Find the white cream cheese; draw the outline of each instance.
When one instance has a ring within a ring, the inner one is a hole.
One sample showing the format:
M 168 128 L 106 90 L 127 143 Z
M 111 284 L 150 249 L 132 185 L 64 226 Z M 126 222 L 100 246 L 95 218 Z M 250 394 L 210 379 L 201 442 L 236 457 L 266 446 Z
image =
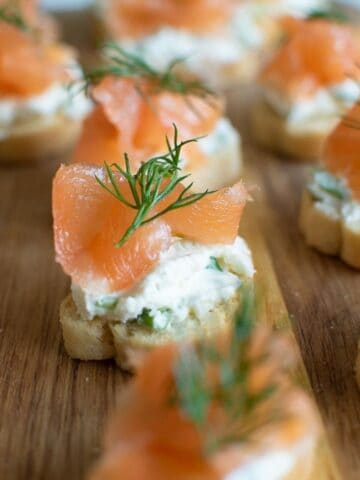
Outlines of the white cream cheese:
M 71 88 L 60 83 L 55 83 L 41 94 L 23 98 L 11 97 L 4 97 L 0 98 L 0 136 L 5 138 L 12 126 L 16 124 L 30 122 L 34 120 L 51 117 L 58 114 L 62 114 L 69 118 L 81 120 L 88 114 L 91 108 L 91 102 L 86 96 L 84 92 L 77 92 L 78 86 L 75 82 Z M 69 72 L 75 80 L 80 80 L 81 76 L 81 71 L 77 64 L 73 64 L 69 66 Z
M 293 447 L 286 450 L 281 450 L 265 453 L 235 470 L 226 476 L 223 480 L 283 480 L 289 474 L 301 457 L 311 451 L 314 446 L 313 441 L 309 439 L 306 439 Z
M 171 328 L 182 323 L 190 316 L 199 320 L 216 306 L 234 296 L 245 278 L 253 277 L 254 269 L 250 252 L 244 240 L 237 236 L 235 243 L 228 245 L 216 245 L 208 246 L 180 239 L 176 240 L 172 245 L 162 256 L 158 265 L 141 281 L 131 290 L 119 292 L 104 296 L 83 289 L 76 285 L 72 284 L 72 294 L 81 318 L 85 320 L 92 320 L 96 315 L 112 321 L 126 322 L 137 319 L 145 312 L 151 316 L 152 326 L 157 329 Z
M 282 93 L 270 88 L 264 88 L 263 93 L 264 99 L 279 115 L 285 118 L 289 129 L 305 132 L 310 131 L 328 129 L 335 125 L 344 111 L 348 110 L 358 100 L 360 93 L 358 82 L 348 79 L 343 82 L 326 89 L 320 89 L 312 96 L 303 100 L 286 98 Z
M 228 34 L 220 35 L 199 35 L 183 30 L 177 29 L 170 27 L 164 27 L 152 34 L 137 40 L 128 39 L 121 42 L 121 46 L 126 50 L 140 55 L 156 69 L 162 71 L 168 68 L 168 65 L 176 59 L 182 59 L 188 70 L 201 78 L 208 80 L 219 74 L 225 66 L 237 63 L 244 55 L 247 49 L 235 37 Z

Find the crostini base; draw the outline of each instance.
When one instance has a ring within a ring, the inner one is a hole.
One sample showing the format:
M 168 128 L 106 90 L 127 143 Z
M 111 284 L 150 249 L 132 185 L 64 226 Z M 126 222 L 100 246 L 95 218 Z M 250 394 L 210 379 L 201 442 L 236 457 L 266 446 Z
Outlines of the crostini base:
M 212 311 L 208 313 L 206 320 L 202 319 L 201 326 L 198 321 L 186 322 L 186 333 L 182 330 L 177 332 L 158 331 L 152 330 L 135 322 L 110 322 L 97 317 L 90 321 L 81 319 L 71 295 L 67 296 L 62 303 L 60 310 L 60 322 L 62 326 L 63 338 L 66 351 L 73 359 L 88 360 L 102 360 L 114 358 L 121 369 L 129 371 L 134 371 L 145 353 L 155 347 L 171 341 L 181 340 L 186 342 L 195 341 L 201 338 L 215 338 L 219 333 L 224 332 L 231 326 L 234 313 L 241 303 L 240 295 L 238 294 L 229 301 L 219 305 Z
M 360 270 L 360 225 L 355 224 L 351 225 L 340 216 L 332 215 L 323 208 L 321 208 L 321 202 L 315 199 L 308 190 L 305 190 L 302 197 L 299 221 L 300 229 L 304 235 L 307 244 L 326 254 L 338 256 L 349 265 Z
M 0 139 L 0 163 L 5 164 L 23 164 L 36 162 L 53 156 L 57 156 L 65 153 L 73 147 L 80 133 L 82 122 L 62 115 L 57 115 L 50 118 L 37 120 L 14 126 L 8 133 L 6 137 Z
M 259 99 L 253 104 L 250 116 L 250 126 L 252 135 L 254 139 L 259 145 L 272 152 L 288 156 L 300 161 L 309 162 L 315 161 L 320 157 L 324 142 L 331 129 L 322 131 L 306 132 L 290 130 L 286 121 L 286 119 L 277 114 L 263 99 Z

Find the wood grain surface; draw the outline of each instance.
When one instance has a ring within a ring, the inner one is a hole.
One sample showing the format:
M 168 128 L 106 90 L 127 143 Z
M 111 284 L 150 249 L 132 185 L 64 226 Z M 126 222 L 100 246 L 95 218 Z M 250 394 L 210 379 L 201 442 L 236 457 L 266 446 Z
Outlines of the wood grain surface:
M 68 291 L 69 282 L 54 261 L 51 226 L 51 180 L 59 162 L 55 160 L 41 165 L 16 168 L 0 168 L 0 475 L 0 480 L 81 480 L 98 453 L 104 423 L 126 378 L 111 362 L 79 362 L 69 359 L 63 349 L 58 321 L 59 303 Z M 353 371 L 357 340 L 360 335 L 360 274 L 348 268 L 338 260 L 323 256 L 306 247 L 297 227 L 297 216 L 300 193 L 304 183 L 306 167 L 270 156 L 259 151 L 247 140 L 246 119 L 239 109 L 232 112 L 234 120 L 244 132 L 246 157 L 250 182 L 258 186 L 253 195 L 257 201 L 249 209 L 242 228 L 255 253 L 259 280 L 264 296 L 264 317 L 287 329 L 288 323 L 284 300 L 291 317 L 293 327 L 332 448 L 320 454 L 313 480 L 355 480 L 360 478 L 360 393 L 355 383 Z M 340 476 L 336 475 L 331 464 L 332 455 L 339 466 Z

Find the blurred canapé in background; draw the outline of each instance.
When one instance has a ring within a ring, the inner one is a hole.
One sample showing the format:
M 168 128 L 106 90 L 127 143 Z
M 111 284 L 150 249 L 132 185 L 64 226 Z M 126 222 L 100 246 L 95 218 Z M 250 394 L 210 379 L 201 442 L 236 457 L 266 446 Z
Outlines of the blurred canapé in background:
M 79 9 L 90 5 L 94 3 L 94 0 L 41 0 L 42 5 L 47 9 L 53 10 L 62 9 Z M 333 4 L 334 3 L 339 3 L 347 4 L 360 7 L 360 0 L 334 0 Z

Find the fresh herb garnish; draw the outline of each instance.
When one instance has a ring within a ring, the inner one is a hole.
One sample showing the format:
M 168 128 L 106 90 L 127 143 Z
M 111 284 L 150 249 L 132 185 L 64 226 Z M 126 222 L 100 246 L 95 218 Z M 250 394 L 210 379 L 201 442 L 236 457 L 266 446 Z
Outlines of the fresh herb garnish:
M 324 8 L 323 9 L 319 8 L 312 10 L 307 16 L 307 20 L 317 20 L 322 19 L 330 21 L 334 21 L 340 23 L 345 23 L 350 21 L 348 16 L 345 12 L 333 6 L 332 7 Z
M 198 80 L 189 80 L 183 78 L 175 72 L 176 68 L 186 59 L 178 58 L 171 62 L 165 71 L 159 71 L 155 69 L 141 57 L 133 53 L 126 51 L 117 44 L 113 42 L 107 42 L 103 48 L 103 52 L 107 65 L 84 73 L 85 83 L 84 87 L 87 91 L 90 86 L 99 82 L 106 76 L 111 76 L 149 80 L 156 90 L 166 90 L 185 95 L 193 95 L 205 98 L 213 95 L 212 91 L 206 87 Z M 137 89 L 142 90 L 139 84 Z
M 28 31 L 29 28 L 24 19 L 21 13 L 20 7 L 16 4 L 19 2 L 8 1 L 6 4 L 0 7 L 0 20 L 13 25 L 18 28 L 24 31 Z
M 116 307 L 118 303 L 118 298 L 105 297 L 101 299 L 100 299 L 95 302 L 95 306 L 99 308 L 102 308 L 108 310 L 114 310 Z
M 276 402 L 267 410 L 266 405 L 267 400 L 278 392 L 279 386 L 275 377 L 270 376 L 269 381 L 255 389 L 250 387 L 255 372 L 268 362 L 268 354 L 263 352 L 256 354 L 251 350 L 251 343 L 253 336 L 254 328 L 254 295 L 250 287 L 242 287 L 242 306 L 235 316 L 233 333 L 228 346 L 221 350 L 215 345 L 201 343 L 197 348 L 184 346 L 175 365 L 174 373 L 176 388 L 175 398 L 183 411 L 196 426 L 204 442 L 206 452 L 210 453 L 231 443 L 239 443 L 250 440 L 253 434 L 281 417 L 280 407 Z M 220 414 L 221 422 L 212 423 L 214 405 L 222 411 Z M 210 371 L 218 373 L 214 382 L 206 373 Z
M 223 272 L 223 268 L 221 267 L 217 258 L 213 256 L 210 256 L 209 261 L 209 263 L 206 268 L 209 269 L 216 270 L 222 272 Z
M 154 319 L 149 308 L 145 308 L 141 311 L 143 312 L 137 317 L 137 321 L 141 324 L 149 328 L 154 328 Z
M 179 166 L 182 147 L 189 143 L 198 141 L 195 138 L 179 142 L 177 129 L 174 124 L 174 138 L 172 146 L 167 136 L 166 140 L 168 152 L 162 155 L 153 157 L 141 165 L 137 172 L 133 174 L 130 167 L 129 155 L 124 154 L 125 164 L 125 170 L 117 162 L 110 167 L 105 161 L 105 167 L 111 187 L 97 176 L 94 176 L 100 185 L 120 202 L 137 212 L 133 221 L 119 241 L 114 245 L 118 248 L 122 247 L 132 234 L 140 227 L 171 211 L 193 204 L 212 192 L 208 190 L 200 193 L 190 193 L 193 183 L 183 187 L 175 199 L 165 207 L 158 210 L 154 210 L 159 203 L 173 193 L 176 187 L 192 175 L 181 175 Z M 114 173 L 111 167 L 120 173 L 130 187 L 131 200 L 127 200 L 121 192 Z
M 341 180 L 335 177 L 329 173 L 323 170 L 319 170 L 315 172 L 314 177 L 315 182 L 317 183 L 322 190 L 337 198 L 341 200 L 346 200 L 349 195 L 347 190 L 345 186 L 341 181 Z
M 168 307 L 160 307 L 159 309 L 160 313 L 164 314 L 169 315 L 172 313 L 172 309 Z

